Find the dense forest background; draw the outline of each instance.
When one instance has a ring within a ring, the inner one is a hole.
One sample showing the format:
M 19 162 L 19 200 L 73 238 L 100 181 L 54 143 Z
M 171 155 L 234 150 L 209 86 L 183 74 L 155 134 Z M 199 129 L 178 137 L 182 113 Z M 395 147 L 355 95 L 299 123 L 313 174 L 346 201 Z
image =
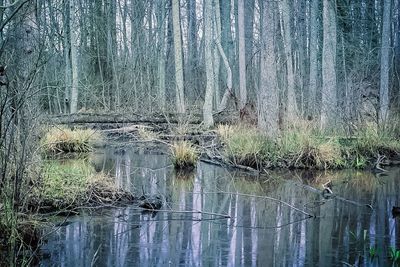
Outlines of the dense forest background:
M 0 198 L 0 210 L 24 205 L 33 177 L 40 177 L 40 138 L 45 130 L 43 126 L 53 115 L 78 113 L 161 114 L 166 117 L 176 114 L 183 118 L 200 114 L 205 128 L 213 127 L 215 114 L 235 114 L 235 118 L 258 126 L 264 141 L 268 137 L 279 139 L 281 133 L 310 126 L 328 134 L 320 140 L 326 141 L 335 132 L 351 141 L 359 130 L 371 127 L 375 133 L 395 132 L 390 141 L 400 139 L 400 0 L 128 0 L 0 0 Z M 4 213 L 5 222 L 15 225 L 17 221 L 15 213 Z M 374 133 L 369 140 L 382 137 Z
M 399 1 L 385 0 L 293 0 L 270 1 L 254 0 L 163 0 L 153 1 L 131 0 L 66 0 L 14 1 L 0 0 L 1 65 L 7 68 L 8 88 L 18 97 L 34 96 L 42 111 L 52 114 L 103 110 L 121 112 L 150 113 L 164 111 L 175 111 L 179 113 L 191 113 L 195 110 L 203 110 L 205 125 L 213 125 L 213 113 L 230 107 L 241 111 L 242 115 L 254 116 L 259 126 L 271 135 L 301 119 L 313 120 L 323 128 L 341 126 L 344 130 L 353 131 L 360 122 L 383 122 L 397 113 L 400 105 L 399 92 L 400 30 Z

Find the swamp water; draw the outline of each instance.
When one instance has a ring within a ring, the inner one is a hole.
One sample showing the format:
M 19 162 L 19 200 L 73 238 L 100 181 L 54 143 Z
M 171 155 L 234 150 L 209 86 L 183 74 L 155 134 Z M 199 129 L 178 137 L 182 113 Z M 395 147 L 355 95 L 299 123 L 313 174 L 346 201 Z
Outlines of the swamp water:
M 384 175 L 377 175 L 367 172 L 346 171 L 322 173 L 292 172 L 270 172 L 267 176 L 260 178 L 225 169 L 202 162 L 198 162 L 197 169 L 191 174 L 176 174 L 168 156 L 138 148 L 126 146 L 122 149 L 107 148 L 90 155 L 90 161 L 97 171 L 104 171 L 115 177 L 117 185 L 138 195 L 145 193 L 162 195 L 165 201 L 162 210 L 155 213 L 144 213 L 136 206 L 83 211 L 80 215 L 68 218 L 67 222 L 46 236 L 46 241 L 40 250 L 41 258 L 39 264 L 43 266 L 241 266 L 351 266 L 379 266 L 392 265 L 393 261 L 389 256 L 392 249 L 400 249 L 400 218 L 392 218 L 392 206 L 400 206 L 400 168 L 392 169 Z M 319 188 L 329 180 L 333 180 L 333 192 L 341 197 L 326 199 L 306 185 Z M 310 218 L 304 213 L 308 213 L 316 217 Z

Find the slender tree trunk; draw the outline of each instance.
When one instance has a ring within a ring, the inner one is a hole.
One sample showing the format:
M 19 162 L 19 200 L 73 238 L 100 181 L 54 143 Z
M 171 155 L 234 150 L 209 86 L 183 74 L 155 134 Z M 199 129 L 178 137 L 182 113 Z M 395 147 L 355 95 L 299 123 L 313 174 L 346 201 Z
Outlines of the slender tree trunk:
M 214 45 L 213 48 L 213 53 L 214 53 L 213 57 L 214 61 L 213 60 L 214 74 L 214 80 L 215 106 L 217 107 L 220 103 L 220 70 L 220 54 L 216 45 Z M 212 15 L 213 21 L 214 37 L 215 43 L 220 43 L 221 37 L 221 28 L 220 11 L 219 0 L 214 0 L 215 6 L 214 5 L 215 13 L 214 11 Z
M 220 112 L 226 109 L 228 102 L 229 98 L 233 95 L 232 88 L 232 73 L 227 56 L 223 50 L 221 43 L 217 40 L 216 44 L 221 56 L 224 63 L 227 74 L 226 83 L 226 90 L 220 103 L 218 108 L 218 112 Z
M 69 0 L 64 0 L 64 36 L 63 41 L 64 39 L 64 47 L 65 69 L 65 79 L 64 104 L 64 112 L 69 114 L 70 110 L 70 94 L 72 83 L 72 79 L 71 60 L 70 56 L 71 50 L 70 26 L 70 5 Z
M 220 5 L 221 23 L 221 43 L 223 50 L 224 51 L 229 62 L 233 63 L 233 47 L 232 32 L 231 25 L 232 27 L 231 16 L 231 0 L 219 0 Z
M 214 0 L 205 0 L 204 3 L 204 51 L 205 55 L 206 75 L 206 88 L 204 104 L 203 109 L 203 117 L 204 123 L 206 127 L 211 127 L 214 123 L 212 113 L 213 98 L 214 80 L 213 60 L 212 53 L 212 13 L 213 15 L 212 2 Z
M 253 55 L 254 33 L 254 18 L 255 0 L 245 0 L 244 12 L 245 46 L 246 73 L 246 89 L 248 98 L 251 98 L 251 93 L 254 92 L 254 80 L 253 70 L 254 72 Z
M 246 77 L 246 60 L 245 55 L 246 50 L 245 46 L 244 17 L 244 0 L 238 0 L 238 35 L 239 49 L 238 53 L 239 57 L 239 91 L 240 95 L 239 100 L 239 108 L 242 109 L 244 108 L 247 102 L 247 98 Z
M 258 100 L 258 125 L 261 130 L 265 131 L 268 136 L 273 137 L 277 136 L 279 132 L 279 106 L 278 89 L 276 68 L 275 43 L 274 45 L 275 37 L 275 25 L 274 14 L 275 2 L 271 1 L 265 1 L 263 9 L 263 18 L 261 44 L 261 61 L 260 86 Z
M 383 127 L 389 115 L 389 60 L 390 38 L 390 29 L 391 7 L 391 0 L 385 0 L 384 4 L 382 27 L 381 55 L 380 87 L 380 96 L 379 107 L 380 105 L 379 114 L 379 122 Z
M 166 93 L 165 73 L 166 57 L 167 57 L 166 52 L 166 21 L 169 21 L 166 18 L 165 0 L 161 0 L 157 3 L 158 5 L 158 21 L 157 21 L 159 29 L 159 49 L 158 72 L 158 81 L 159 79 L 158 86 L 159 86 L 158 91 L 158 102 L 160 106 L 161 110 L 165 111 Z
M 317 89 L 318 73 L 318 53 L 319 49 L 318 42 L 318 22 L 319 4 L 318 6 L 320 0 L 312 0 L 310 14 L 311 17 L 310 20 L 310 34 L 309 55 L 310 61 L 309 66 L 310 70 L 309 79 L 309 102 L 308 106 L 309 114 L 312 118 L 317 114 L 316 103 Z
M 198 48 L 197 47 L 197 27 L 196 10 L 197 6 L 196 4 L 196 0 L 187 0 L 188 6 L 188 34 L 188 59 L 187 57 L 188 66 L 187 73 L 190 75 L 187 75 L 186 79 L 190 92 L 188 92 L 187 97 L 191 97 L 194 98 L 199 86 L 199 77 L 197 74 L 196 68 Z
M 177 112 L 183 114 L 185 113 L 184 85 L 183 76 L 183 72 L 182 49 L 181 36 L 180 19 L 180 15 L 179 0 L 172 0 L 172 8 L 173 30 L 174 34 L 173 35 L 174 42 L 175 58 L 175 76 L 176 98 L 176 102 Z
M 322 68 L 322 78 L 323 80 L 322 91 L 321 124 L 321 129 L 334 128 L 337 115 L 337 104 L 336 71 L 336 46 L 337 42 L 336 37 L 336 13 L 335 1 L 325 0 L 323 2 L 323 27 L 324 31 L 323 36 Z
M 71 98 L 70 113 L 75 113 L 77 112 L 78 100 L 78 63 L 77 52 L 78 38 L 76 28 L 78 24 L 77 21 L 75 14 L 76 10 L 74 9 L 75 5 L 74 0 L 69 0 L 70 2 L 70 22 L 72 26 L 71 29 L 70 34 L 71 42 L 70 40 L 71 48 L 71 57 L 72 75 Z
M 290 11 L 290 7 L 287 0 L 280 1 L 283 22 L 284 42 L 284 47 L 286 60 L 287 82 L 287 106 L 286 123 L 291 124 L 297 121 L 298 112 L 295 91 L 295 82 L 292 53 L 292 38 L 290 22 L 291 13 Z

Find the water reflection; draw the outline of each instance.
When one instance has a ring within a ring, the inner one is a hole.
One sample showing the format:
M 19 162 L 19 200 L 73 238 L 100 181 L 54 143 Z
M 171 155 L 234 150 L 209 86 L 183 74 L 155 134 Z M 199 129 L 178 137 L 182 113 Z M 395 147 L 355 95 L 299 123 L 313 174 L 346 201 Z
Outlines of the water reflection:
M 163 210 L 155 214 L 143 213 L 135 207 L 108 209 L 71 218 L 71 224 L 60 228 L 51 235 L 42 249 L 43 258 L 41 262 L 43 266 L 193 266 L 342 266 L 347 264 L 381 266 L 391 264 L 387 256 L 389 247 L 400 248 L 399 218 L 391 218 L 391 207 L 400 205 L 399 183 L 400 169 L 392 169 L 386 177 L 379 177 L 366 173 L 349 171 L 311 175 L 288 173 L 272 174 L 277 179 L 246 177 L 239 173 L 233 173 L 212 165 L 200 163 L 195 172 L 188 177 L 181 174 L 175 175 L 167 155 L 154 155 L 132 148 L 126 148 L 124 153 L 117 153 L 112 149 L 92 155 L 91 159 L 97 170 L 104 170 L 115 176 L 118 185 L 137 194 L 161 194 L 167 199 Z M 329 179 L 334 181 L 334 192 L 340 195 L 340 199 L 324 199 L 318 194 L 302 187 L 299 178 L 315 187 Z M 261 197 L 268 196 L 315 215 L 315 218 L 307 219 L 305 215 L 281 202 Z M 380 256 L 372 260 L 368 252 L 373 246 L 378 248 Z M 363 204 L 373 205 L 373 211 Z

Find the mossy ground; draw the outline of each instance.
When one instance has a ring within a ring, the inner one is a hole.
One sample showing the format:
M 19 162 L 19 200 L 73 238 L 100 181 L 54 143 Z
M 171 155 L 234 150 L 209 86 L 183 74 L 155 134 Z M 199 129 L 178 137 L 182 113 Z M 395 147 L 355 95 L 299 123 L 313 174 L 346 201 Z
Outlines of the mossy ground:
M 83 159 L 69 159 L 64 161 L 56 160 L 52 160 L 46 161 L 43 165 L 42 174 L 35 186 L 31 198 L 36 207 L 46 210 L 71 209 L 85 205 L 101 204 L 108 203 L 120 200 L 129 200 L 133 197 L 128 193 L 116 187 L 111 177 L 103 173 L 97 173 L 87 160 Z

